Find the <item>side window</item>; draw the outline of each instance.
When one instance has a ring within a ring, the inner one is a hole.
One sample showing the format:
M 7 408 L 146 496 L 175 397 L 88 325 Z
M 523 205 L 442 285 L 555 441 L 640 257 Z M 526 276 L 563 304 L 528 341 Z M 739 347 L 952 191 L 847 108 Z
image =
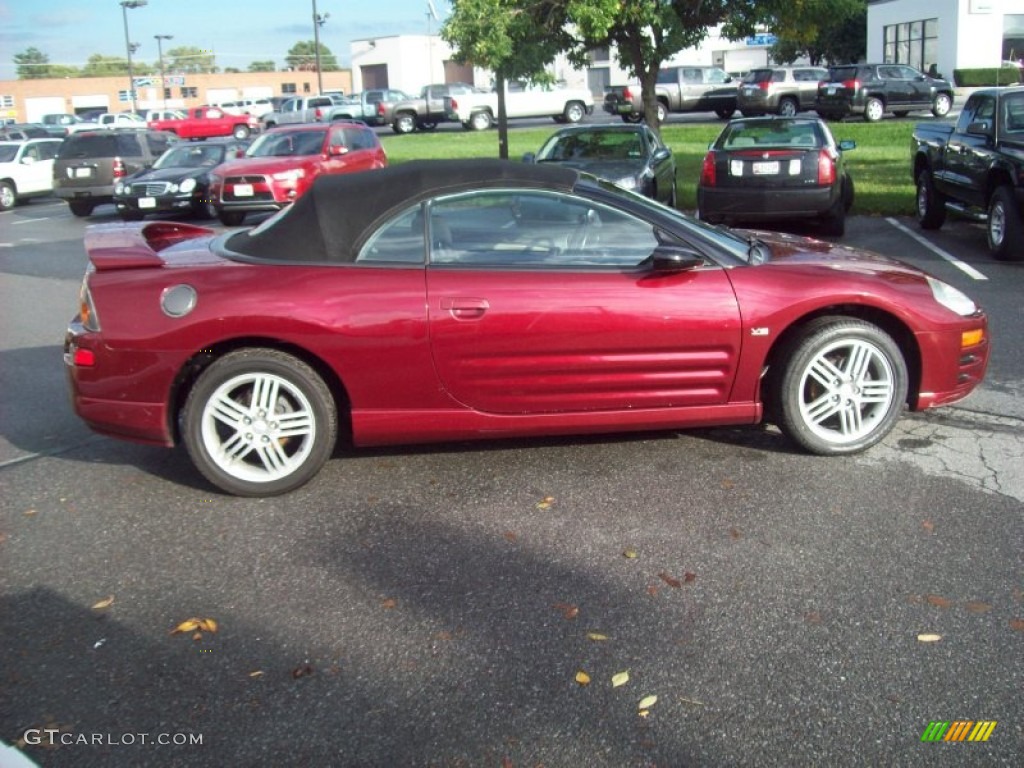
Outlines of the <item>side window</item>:
M 688 84 L 700 84 L 704 82 L 703 73 L 702 69 L 692 68 L 684 68 L 682 71 L 683 81 Z
M 371 131 L 369 131 L 355 127 L 347 127 L 343 129 L 345 137 L 343 142 L 352 150 L 362 150 L 371 149 L 375 148 L 374 135 Z
M 772 82 L 785 82 L 787 74 L 785 70 L 773 70 L 771 78 Z
M 117 134 L 116 144 L 118 153 L 123 156 L 134 157 L 140 157 L 143 153 L 137 136 L 130 134 Z
M 363 246 L 356 258 L 356 262 L 402 263 L 423 265 L 426 247 L 426 235 L 422 205 L 417 205 L 404 211 L 378 229 Z
M 496 190 L 457 196 L 436 201 L 430 208 L 430 260 L 431 264 L 490 267 L 532 267 L 555 268 L 590 267 L 634 267 L 650 256 L 658 242 L 652 225 L 594 202 L 563 194 L 543 192 L 516 192 Z

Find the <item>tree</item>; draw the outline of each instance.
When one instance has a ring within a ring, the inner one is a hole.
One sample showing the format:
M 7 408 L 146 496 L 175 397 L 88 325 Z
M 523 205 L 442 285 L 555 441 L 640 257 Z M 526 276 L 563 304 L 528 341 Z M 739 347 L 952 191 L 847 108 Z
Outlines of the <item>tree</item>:
M 289 68 L 299 71 L 316 71 L 316 53 L 317 49 L 314 41 L 298 41 L 289 51 L 285 59 Z M 321 43 L 319 47 L 320 71 L 336 71 L 340 69 L 335 57 L 325 45 Z
M 453 11 L 442 27 L 441 37 L 454 47 L 456 61 L 490 69 L 495 72 L 498 107 L 498 124 L 499 158 L 508 159 L 507 118 L 505 107 L 505 84 L 508 79 L 521 79 L 535 82 L 545 80 L 545 68 L 571 41 L 561 28 L 553 25 L 546 30 L 548 34 L 537 34 L 538 26 L 543 19 L 544 3 L 510 2 L 506 0 L 457 0 L 453 4 Z
M 787 63 L 806 56 L 812 64 L 856 62 L 866 54 L 867 9 L 865 0 L 804 0 L 798 3 L 781 1 L 769 4 L 775 6 L 768 24 L 779 40 L 772 46 L 771 55 L 776 61 Z
M 82 77 L 91 77 L 128 76 L 128 63 L 126 57 L 108 56 L 97 53 L 90 56 L 82 70 Z M 133 61 L 133 74 L 141 74 L 138 70 Z
M 165 71 L 178 74 L 207 73 L 214 73 L 218 71 L 215 61 L 215 55 L 212 50 L 189 46 L 180 46 L 170 49 L 165 55 Z
M 275 71 L 275 62 L 272 60 L 258 60 L 250 63 L 248 67 L 248 72 L 271 72 Z
M 16 72 L 19 79 L 40 79 L 50 77 L 49 56 L 33 46 L 24 51 L 13 56 L 13 61 L 16 66 Z

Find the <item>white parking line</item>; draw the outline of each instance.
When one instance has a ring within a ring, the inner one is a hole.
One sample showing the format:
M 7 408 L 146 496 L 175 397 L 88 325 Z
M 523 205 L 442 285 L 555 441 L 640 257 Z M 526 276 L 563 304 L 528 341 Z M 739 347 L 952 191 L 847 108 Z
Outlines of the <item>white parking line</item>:
M 51 217 L 43 217 L 41 218 L 19 219 L 11 223 L 12 226 L 27 223 L 39 222 L 44 221 L 49 221 Z
M 956 267 L 975 280 L 986 280 L 989 278 L 973 267 L 960 260 L 951 254 L 935 245 L 922 236 L 908 228 L 893 218 L 889 217 L 886 220 L 893 226 Z

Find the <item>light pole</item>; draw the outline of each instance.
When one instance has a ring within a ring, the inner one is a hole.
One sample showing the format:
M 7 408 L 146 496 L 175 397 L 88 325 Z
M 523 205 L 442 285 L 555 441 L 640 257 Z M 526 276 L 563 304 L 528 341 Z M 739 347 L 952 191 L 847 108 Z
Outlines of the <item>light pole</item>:
M 127 9 L 135 9 L 147 5 L 147 0 L 120 0 L 120 4 L 122 8 L 125 39 L 127 56 L 129 83 L 129 94 L 132 112 L 136 112 L 136 104 L 131 54 L 139 47 L 130 43 L 127 18 Z
M 312 0 L 313 17 L 314 27 L 315 65 L 317 77 L 318 89 L 318 95 L 323 93 L 320 57 L 320 46 L 319 29 L 326 21 L 329 16 L 329 12 L 322 15 L 318 14 L 317 9 L 316 0 Z
M 162 98 L 163 109 L 166 110 L 166 88 L 164 82 L 165 73 L 164 70 L 164 64 L 162 52 L 162 41 L 174 39 L 172 35 L 162 35 L 158 34 L 153 36 L 157 40 L 158 46 L 158 56 L 160 76 L 160 83 Z

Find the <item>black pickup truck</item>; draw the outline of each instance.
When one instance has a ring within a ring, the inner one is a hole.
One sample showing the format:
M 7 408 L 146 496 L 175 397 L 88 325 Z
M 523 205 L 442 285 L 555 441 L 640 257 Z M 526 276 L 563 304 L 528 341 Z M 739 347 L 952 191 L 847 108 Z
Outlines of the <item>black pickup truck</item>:
M 969 97 L 955 126 L 931 123 L 917 125 L 912 137 L 913 175 L 917 190 L 917 217 L 923 229 L 938 229 L 944 222 L 948 209 L 986 223 L 989 251 L 1000 260 L 1024 260 L 1024 112 L 1024 86 L 979 89 Z

